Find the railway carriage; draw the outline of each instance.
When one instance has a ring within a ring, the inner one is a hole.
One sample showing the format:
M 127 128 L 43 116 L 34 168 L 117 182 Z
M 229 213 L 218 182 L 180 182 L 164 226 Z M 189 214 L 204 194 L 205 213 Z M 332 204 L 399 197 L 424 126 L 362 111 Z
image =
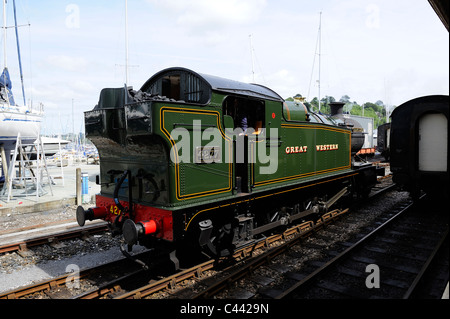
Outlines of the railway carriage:
M 155 74 L 137 92 L 127 88 L 103 89 L 97 107 L 85 114 L 86 135 L 96 146 L 99 152 L 101 193 L 96 196 L 96 207 L 85 210 L 80 206 L 77 210 L 77 222 L 83 226 L 86 220 L 103 219 L 109 222 L 114 233 L 121 233 L 129 247 L 136 244 L 165 249 L 179 257 L 201 249 L 211 255 L 222 256 L 275 228 L 322 214 L 341 197 L 351 194 L 366 194 L 376 182 L 376 169 L 370 165 L 353 162 L 351 149 L 353 129 L 344 125 L 339 125 L 323 115 L 311 112 L 301 103 L 287 102 L 271 89 L 260 85 L 243 83 L 198 73 L 184 68 L 169 68 Z
M 422 190 L 432 197 L 444 204 L 449 197 L 449 155 L 448 123 L 450 104 L 448 95 L 433 95 L 420 97 L 406 102 L 395 109 L 391 116 L 390 146 L 391 166 L 394 182 L 403 187 L 411 193 L 413 198 L 417 198 Z

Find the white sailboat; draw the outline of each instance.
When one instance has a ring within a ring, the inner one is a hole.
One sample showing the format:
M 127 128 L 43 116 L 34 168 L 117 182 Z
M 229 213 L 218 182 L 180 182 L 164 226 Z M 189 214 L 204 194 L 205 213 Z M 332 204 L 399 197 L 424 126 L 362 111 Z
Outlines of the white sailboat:
M 8 165 L 9 163 L 11 149 L 14 149 L 19 133 L 23 144 L 32 144 L 38 137 L 40 132 L 43 115 L 43 110 L 41 106 L 37 110 L 27 106 L 25 96 L 22 80 L 23 105 L 19 105 L 15 100 L 12 91 L 12 85 L 7 64 L 7 30 L 8 28 L 6 18 L 6 0 L 3 0 L 3 22 L 4 66 L 3 72 L 0 76 L 0 147 L 4 155 L 4 159 Z M 14 11 L 15 29 L 21 79 L 23 80 L 20 54 L 20 50 L 17 27 L 17 23 L 15 5 L 15 0 L 13 1 Z M 0 181 L 2 178 L 3 174 L 0 170 Z M 5 169 L 5 165 L 2 165 L 2 169 Z

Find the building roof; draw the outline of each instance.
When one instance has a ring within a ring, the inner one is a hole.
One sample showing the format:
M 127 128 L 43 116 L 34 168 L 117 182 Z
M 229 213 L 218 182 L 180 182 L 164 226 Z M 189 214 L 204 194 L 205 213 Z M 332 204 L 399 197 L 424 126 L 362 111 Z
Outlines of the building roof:
M 430 4 L 436 13 L 439 17 L 446 28 L 449 32 L 449 0 L 428 0 Z

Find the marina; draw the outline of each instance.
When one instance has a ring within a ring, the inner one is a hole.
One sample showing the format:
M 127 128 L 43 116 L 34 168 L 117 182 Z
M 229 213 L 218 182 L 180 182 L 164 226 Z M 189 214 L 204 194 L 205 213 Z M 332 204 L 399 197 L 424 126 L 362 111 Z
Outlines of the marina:
M 2 168 L 0 171 L 0 182 L 5 182 L 11 184 L 10 178 L 14 178 L 13 169 L 10 169 L 11 152 L 17 155 L 17 148 L 18 144 L 31 144 L 39 138 L 44 113 L 42 103 L 38 108 L 34 108 L 30 105 L 27 105 L 24 86 L 18 29 L 15 1 L 13 1 L 14 11 L 14 27 L 16 39 L 17 51 L 22 89 L 23 105 L 17 104 L 12 91 L 12 82 L 8 67 L 7 35 L 9 26 L 7 24 L 7 4 L 5 0 L 3 2 L 3 71 L 0 77 L 0 145 Z
M 63 168 L 64 179 L 58 178 L 53 179 L 54 183 L 52 186 L 53 195 L 49 193 L 43 196 L 12 197 L 9 203 L 0 199 L 0 216 L 7 216 L 10 214 L 21 214 L 37 212 L 44 212 L 51 209 L 61 208 L 76 204 L 76 172 L 77 168 L 88 175 L 88 193 L 90 198 L 100 191 L 100 186 L 95 184 L 95 176 L 99 174 L 99 165 L 95 165 L 83 163 L 69 165 Z M 54 163 L 48 166 L 48 170 L 51 176 L 61 176 L 61 168 Z M 44 190 L 49 192 L 49 185 L 44 184 Z

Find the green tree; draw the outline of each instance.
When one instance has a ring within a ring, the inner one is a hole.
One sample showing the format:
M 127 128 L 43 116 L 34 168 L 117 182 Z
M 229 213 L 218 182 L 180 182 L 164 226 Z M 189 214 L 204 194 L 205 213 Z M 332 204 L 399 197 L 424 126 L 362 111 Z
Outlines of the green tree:
M 359 116 L 363 116 L 363 106 L 364 108 L 364 117 L 372 117 L 374 120 L 374 126 L 375 130 L 379 125 L 386 123 L 386 107 L 382 101 L 378 99 L 375 103 L 367 102 L 361 105 L 355 101 L 352 102 L 348 95 L 343 95 L 339 101 L 345 103 L 344 108 L 344 112 L 353 115 Z M 321 108 L 321 112 L 325 114 L 329 114 L 330 110 L 329 103 L 337 101 L 333 96 L 325 96 L 320 100 Z M 310 110 L 314 112 L 319 112 L 319 102 L 317 97 L 315 97 L 309 101 L 305 101 L 304 103 L 306 107 Z M 292 97 L 285 99 L 288 101 L 292 101 L 296 98 L 303 96 L 301 94 L 297 94 Z M 391 113 L 395 107 L 395 106 L 390 107 Z
M 355 102 L 353 102 L 353 104 L 352 108 L 350 112 L 351 115 L 355 115 L 360 116 L 362 115 L 362 107 Z
M 310 103 L 311 109 L 312 111 L 317 112 L 319 109 L 319 102 L 317 97 L 315 97 L 310 101 L 309 105 Z
M 343 95 L 339 101 L 339 102 L 348 103 L 350 102 L 350 97 L 347 95 Z

